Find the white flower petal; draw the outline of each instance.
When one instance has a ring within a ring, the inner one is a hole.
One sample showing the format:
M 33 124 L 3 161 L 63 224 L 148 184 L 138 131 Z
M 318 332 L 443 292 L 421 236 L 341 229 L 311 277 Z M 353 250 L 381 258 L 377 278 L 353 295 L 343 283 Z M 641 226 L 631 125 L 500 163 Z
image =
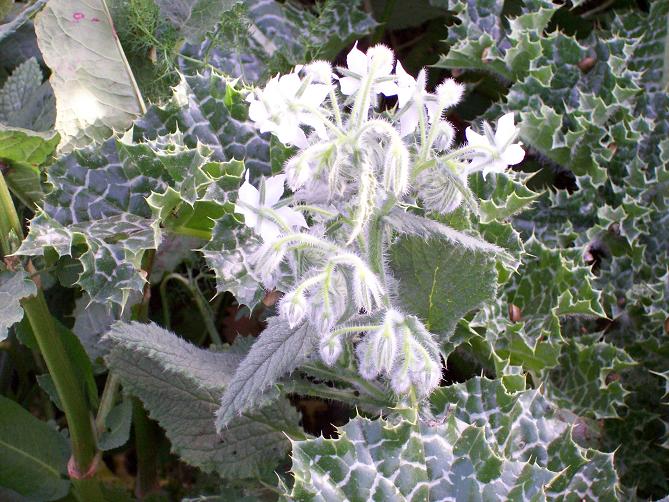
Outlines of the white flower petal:
M 361 85 L 359 80 L 353 77 L 341 77 L 339 80 L 341 92 L 345 95 L 351 95 L 355 93 Z
M 328 94 L 330 89 L 330 85 L 316 84 L 310 84 L 305 90 L 300 99 L 300 101 L 307 105 L 311 107 L 318 107 L 324 101 Z
M 283 206 L 283 207 L 276 209 L 276 213 L 286 222 L 288 226 L 292 228 L 296 227 L 307 228 L 308 226 L 306 221 L 302 213 L 291 208 L 287 206 Z
M 265 197 L 263 203 L 264 206 L 271 207 L 275 205 L 281 198 L 284 192 L 284 187 L 286 176 L 285 174 L 279 174 L 265 179 Z
M 272 221 L 266 218 L 262 218 L 255 227 L 255 233 L 261 237 L 263 241 L 267 243 L 272 242 L 278 238 L 281 233 L 279 226 Z
M 512 144 L 502 153 L 501 158 L 505 161 L 507 165 L 515 165 L 519 163 L 524 159 L 525 153 L 524 149 L 518 144 Z
M 375 92 L 380 93 L 386 96 L 395 96 L 398 92 L 398 87 L 396 83 L 392 81 L 386 81 L 384 82 L 377 83 L 374 87 Z
M 419 123 L 419 113 L 417 108 L 415 105 L 409 107 L 400 117 L 400 132 L 402 137 L 406 136 L 414 132 Z
M 301 85 L 301 81 L 299 77 L 296 73 L 291 73 L 280 77 L 278 85 L 280 90 L 282 94 L 285 98 L 292 98 L 295 96 Z
M 357 42 L 347 56 L 347 65 L 349 70 L 361 76 L 367 75 L 368 70 L 368 59 L 366 55 L 361 51 L 357 47 Z
M 477 134 L 471 127 L 468 127 L 465 132 L 468 144 L 472 146 L 477 146 L 490 147 L 489 143 L 484 135 Z
M 495 142 L 500 148 L 509 143 L 516 133 L 516 128 L 514 124 L 514 112 L 510 112 L 500 117 L 497 123 L 497 128 L 495 134 Z

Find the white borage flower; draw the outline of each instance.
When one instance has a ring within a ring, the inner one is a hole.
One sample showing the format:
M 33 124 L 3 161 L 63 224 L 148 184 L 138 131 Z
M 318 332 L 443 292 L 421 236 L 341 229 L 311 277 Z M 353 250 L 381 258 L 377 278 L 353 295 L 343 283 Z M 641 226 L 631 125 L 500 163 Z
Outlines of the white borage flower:
M 429 93 L 425 90 L 426 82 L 426 73 L 425 69 L 421 69 L 416 79 L 406 72 L 400 62 L 398 61 L 396 65 L 396 72 L 398 84 L 398 101 L 400 128 L 401 136 L 406 136 L 414 132 L 420 121 L 420 116 L 426 108 L 428 112 L 428 120 L 431 120 L 433 115 L 436 111 L 438 104 L 434 101 L 430 102 L 427 100 Z
M 373 80 L 370 91 L 373 95 L 382 94 L 389 97 L 397 94 L 397 85 L 393 74 L 394 54 L 390 49 L 383 45 L 377 45 L 368 49 L 366 54 L 359 50 L 356 43 L 347 56 L 347 69 L 339 69 L 344 76 L 339 78 L 341 92 L 345 95 L 353 95 L 359 90 L 364 80 L 373 72 Z
M 323 122 L 315 114 L 309 111 L 318 109 L 328 95 L 330 88 L 330 84 L 323 84 L 304 82 L 296 72 L 281 76 L 276 76 L 269 81 L 264 88 L 255 90 L 247 96 L 246 100 L 249 104 L 249 117 L 260 131 L 274 133 L 282 143 L 303 148 L 307 146 L 306 135 L 300 126 L 304 124 L 313 128 L 321 138 L 326 138 L 327 134 Z
M 470 126 L 466 130 L 467 143 L 472 147 L 480 149 L 480 155 L 472 160 L 468 168 L 468 173 L 482 171 L 484 177 L 491 172 L 504 172 L 508 166 L 518 164 L 524 159 L 525 153 L 521 145 L 513 143 L 519 134 L 514 122 L 514 112 L 503 115 L 498 121 L 496 131 L 493 133 L 489 125 L 484 123 L 484 135 L 479 134 L 473 131 Z
M 284 192 L 285 174 L 278 175 L 262 179 L 260 191 L 249 182 L 249 172 L 247 171 L 246 180 L 239 189 L 237 201 L 234 207 L 234 212 L 243 215 L 245 225 L 249 227 L 266 242 L 275 240 L 277 236 L 288 229 L 308 227 L 304 216 L 299 212 L 287 206 L 276 207 Z
M 286 294 L 281 300 L 279 306 L 279 311 L 283 317 L 287 320 L 290 327 L 294 328 L 300 324 L 306 317 L 308 312 L 309 306 L 306 298 L 303 292 L 298 290 L 294 290 Z
M 463 200 L 463 194 L 458 185 L 466 186 L 467 181 L 465 173 L 458 173 L 451 171 L 449 166 L 439 165 L 431 169 L 427 169 L 419 174 L 416 181 L 418 197 L 423 201 L 424 206 L 428 211 L 443 214 L 448 214 L 454 211 L 459 207 Z
M 324 363 L 329 366 L 334 365 L 339 358 L 343 350 L 343 345 L 339 336 L 327 336 L 319 345 L 319 353 Z

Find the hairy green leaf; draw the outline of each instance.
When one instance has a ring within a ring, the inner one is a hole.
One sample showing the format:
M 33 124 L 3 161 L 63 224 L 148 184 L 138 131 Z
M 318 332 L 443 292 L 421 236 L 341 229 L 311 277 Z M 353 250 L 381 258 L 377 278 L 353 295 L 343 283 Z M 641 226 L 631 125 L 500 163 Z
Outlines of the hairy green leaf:
M 127 391 L 141 399 L 152 418 L 156 419 L 165 430 L 175 452 L 187 462 L 207 472 L 216 472 L 223 477 L 232 479 L 257 476 L 272 469 L 288 450 L 289 445 L 284 432 L 297 429 L 298 414 L 284 397 L 269 406 L 233 419 L 219 435 L 216 431 L 215 414 L 224 390 L 231 385 L 232 376 L 243 357 L 238 351 L 215 352 L 197 348 L 156 325 L 135 323 L 117 323 L 105 337 L 113 347 L 106 359 L 110 369 L 118 375 Z
M 261 334 L 235 372 L 222 397 L 216 420 L 216 429 L 225 432 L 234 419 L 261 403 L 264 392 L 286 374 L 299 367 L 315 349 L 315 334 L 312 327 L 306 322 L 295 328 L 290 328 L 286 321 L 278 317 L 270 317 L 267 322 L 267 327 Z

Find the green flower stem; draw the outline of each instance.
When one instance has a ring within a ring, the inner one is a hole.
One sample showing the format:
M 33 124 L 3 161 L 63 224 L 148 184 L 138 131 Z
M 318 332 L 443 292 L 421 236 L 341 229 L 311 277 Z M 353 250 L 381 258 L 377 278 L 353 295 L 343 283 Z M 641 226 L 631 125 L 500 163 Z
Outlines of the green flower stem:
M 354 406 L 363 404 L 381 408 L 388 408 L 390 404 L 386 401 L 359 395 L 350 390 L 327 386 L 328 385 L 320 385 L 309 382 L 296 381 L 292 381 L 282 384 L 282 390 L 287 393 L 315 397 L 328 400 L 334 400 L 346 403 Z M 394 406 L 393 402 L 390 406 Z
M 82 388 L 55 325 L 42 291 L 37 280 L 38 289 L 36 296 L 24 298 L 21 302 L 25 314 L 30 324 L 44 361 L 52 378 L 67 420 L 71 440 L 74 463 L 79 473 L 92 477 L 88 472 L 96 460 L 97 453 L 96 438 L 93 423 Z M 0 231 L 2 235 L 0 242 L 2 254 L 9 255 L 16 251 L 8 238 L 7 231 L 13 231 L 18 239 L 23 239 L 23 233 L 21 224 L 3 175 L 0 172 Z M 83 498 L 91 501 L 102 500 L 102 495 L 97 482 L 89 480 L 73 480 Z M 29 261 L 26 269 L 29 274 L 35 274 L 34 266 Z
M 373 383 L 364 379 L 356 372 L 349 371 L 344 368 L 331 369 L 321 365 L 306 364 L 302 366 L 302 369 L 316 377 L 327 379 L 334 382 L 345 382 L 359 389 L 372 398 L 383 407 L 391 408 L 397 404 L 384 391 Z

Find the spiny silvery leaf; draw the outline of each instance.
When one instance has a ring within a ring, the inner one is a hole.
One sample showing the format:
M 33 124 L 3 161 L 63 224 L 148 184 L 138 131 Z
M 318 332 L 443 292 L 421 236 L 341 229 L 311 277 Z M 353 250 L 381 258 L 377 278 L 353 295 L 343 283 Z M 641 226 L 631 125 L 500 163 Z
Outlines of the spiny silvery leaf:
M 217 220 L 212 231 L 212 238 L 201 250 L 209 266 L 214 272 L 216 276 L 216 286 L 219 293 L 230 291 L 241 305 L 246 305 L 252 309 L 264 297 L 265 292 L 259 280 L 253 273 L 251 258 L 260 245 L 260 240 L 249 227 L 239 225 L 233 216 L 229 214 Z
M 468 424 L 450 414 L 441 421 L 426 421 L 418 418 L 413 411 L 401 410 L 390 421 L 382 418 L 372 421 L 358 416 L 339 430 L 339 439 L 319 438 L 293 442 L 293 472 L 295 483 L 291 492 L 285 496 L 290 500 L 395 500 L 399 501 L 428 500 L 544 500 L 544 494 L 561 474 L 535 464 L 507 458 L 488 442 L 483 427 Z
M 20 300 L 27 297 L 35 295 L 37 291 L 36 285 L 26 273 L 22 270 L 15 272 L 0 269 L 0 342 L 7 338 L 9 328 L 23 318 L 23 309 L 20 304 Z
M 466 423 L 482 427 L 488 444 L 504 458 L 517 461 L 525 461 L 561 474 L 547 488 L 547 495 L 549 500 L 565 500 L 577 493 L 581 497 L 597 500 L 617 500 L 617 478 L 613 465 L 613 455 L 579 447 L 573 440 L 570 425 L 560 410 L 535 389 L 509 394 L 500 380 L 490 380 L 483 378 L 474 378 L 466 382 L 439 389 L 431 396 L 432 409 L 437 421 L 447 419 L 452 415 Z
M 314 58 L 333 59 L 342 48 L 370 33 L 378 25 L 371 16 L 359 8 L 360 1 L 352 2 L 345 0 L 328 0 L 317 6 L 313 12 L 305 6 L 299 6 L 289 2 L 281 3 L 274 0 L 258 0 L 246 5 L 245 18 L 240 21 L 249 24 L 248 31 L 241 36 L 234 29 L 227 33 L 224 27 L 215 40 L 205 40 L 203 44 L 186 46 L 183 51 L 184 55 L 201 60 L 207 59 L 209 63 L 227 74 L 240 77 L 246 82 L 255 82 L 265 76 L 274 62 L 280 59 L 291 65 L 302 64 Z M 193 63 L 185 58 L 180 62 L 186 73 L 192 73 Z
M 477 174 L 470 182 L 470 189 L 482 199 L 480 203 L 479 211 L 481 223 L 488 223 L 492 221 L 502 221 L 525 209 L 541 195 L 529 189 L 523 184 L 503 174 L 498 174 L 494 176 L 489 176 L 485 180 L 481 174 Z
M 93 302 L 86 293 L 75 301 L 75 307 L 72 315 L 74 318 L 74 324 L 71 331 L 77 336 L 89 357 L 94 361 L 99 357 L 103 356 L 107 352 L 107 348 L 105 344 L 101 342 L 102 335 L 106 333 L 114 323 L 121 318 L 120 307 L 113 305 L 109 305 Z M 125 311 L 126 318 L 129 311 Z
M 16 68 L 5 82 L 0 92 L 0 123 L 8 126 L 40 131 L 46 131 L 52 128 L 55 120 L 55 100 L 50 85 L 42 82 L 43 76 L 39 64 L 35 58 L 31 57 Z
M 596 419 L 609 418 L 618 418 L 618 408 L 625 405 L 624 400 L 628 392 L 621 381 L 624 370 L 636 363 L 625 351 L 607 343 L 601 342 L 588 345 L 584 345 L 571 340 L 562 350 L 558 366 L 550 372 L 546 386 L 546 396 L 563 408 L 568 409 L 580 415 L 593 415 Z
M 50 80 L 57 102 L 56 129 L 63 138 L 59 147 L 62 152 L 68 152 L 93 142 L 99 142 L 108 138 L 116 131 L 125 131 L 135 118 L 145 111 L 143 101 L 114 29 L 105 0 L 84 1 L 80 0 L 51 0 L 35 18 L 35 29 L 39 45 L 45 61 L 52 71 Z
M 262 174 L 271 175 L 271 167 L 268 134 L 260 134 L 248 119 L 248 106 L 242 93 L 236 89 L 230 80 L 216 73 L 209 72 L 192 76 L 184 76 L 175 89 L 173 99 L 164 106 L 152 107 L 145 116 L 136 122 L 134 130 L 136 140 L 153 139 L 180 131 L 183 137 L 183 141 L 189 148 L 196 148 L 199 142 L 212 150 L 212 159 L 221 162 L 235 160 L 243 160 L 254 177 Z
M 157 248 L 160 238 L 157 223 L 145 199 L 152 192 L 163 192 L 167 187 L 168 177 L 160 163 L 146 154 L 151 150 L 143 145 L 127 145 L 115 140 L 109 140 L 99 148 L 89 148 L 67 155 L 51 166 L 48 178 L 54 189 L 45 199 L 42 211 L 32 220 L 29 233 L 18 252 L 25 255 L 42 255 L 47 246 L 53 247 L 60 256 L 72 256 L 75 245 L 84 244 L 88 247 L 79 259 L 84 267 L 78 282 L 94 301 L 101 303 L 112 302 L 124 307 L 132 291 L 140 291 L 145 281 L 139 270 L 143 250 Z
M 242 0 L 180 0 L 176 1 L 164 0 L 158 0 L 156 3 L 160 10 L 160 14 L 166 18 L 185 37 L 187 41 L 195 43 L 199 41 L 209 32 L 214 29 L 221 17 L 237 3 Z
M 225 388 L 230 385 L 232 375 L 244 356 L 236 351 L 215 352 L 198 348 L 153 324 L 117 323 L 105 337 L 113 347 L 106 359 L 111 371 L 118 375 L 125 389 L 140 398 L 152 418 L 156 419 L 165 430 L 175 453 L 187 462 L 207 472 L 216 472 L 222 477 L 232 479 L 258 476 L 272 469 L 288 450 L 289 444 L 283 431 L 295 430 L 300 416 L 284 397 L 269 406 L 233 419 L 219 436 L 215 426 L 215 413 Z
M 292 329 L 282 317 L 272 317 L 267 320 L 267 326 L 244 359 L 237 368 L 221 399 L 220 406 L 216 414 L 216 428 L 220 431 L 227 431 L 231 423 L 242 414 L 257 406 L 263 398 L 263 393 L 285 375 L 299 367 L 315 349 L 316 341 L 316 334 L 310 324 L 306 322 Z

